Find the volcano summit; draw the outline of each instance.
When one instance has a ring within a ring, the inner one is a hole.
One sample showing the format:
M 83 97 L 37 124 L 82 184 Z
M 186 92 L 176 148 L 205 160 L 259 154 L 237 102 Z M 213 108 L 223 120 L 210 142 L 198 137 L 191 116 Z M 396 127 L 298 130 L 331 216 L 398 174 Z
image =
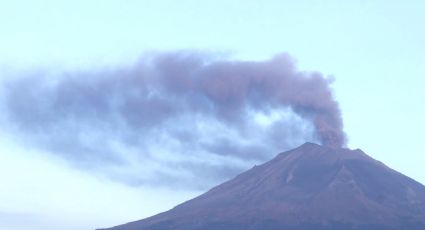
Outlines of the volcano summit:
M 380 162 L 373 159 L 360 150 L 352 150 L 341 148 L 333 148 L 307 143 L 295 149 L 280 154 L 267 163 L 257 166 L 214 188 L 202 195 L 177 206 L 169 211 L 138 221 L 111 228 L 108 230 L 243 230 L 273 230 L 277 229 L 298 230 L 358 230 L 362 229 L 375 230 L 398 230 L 402 229 L 417 230 L 425 230 L 425 186 L 391 169 Z

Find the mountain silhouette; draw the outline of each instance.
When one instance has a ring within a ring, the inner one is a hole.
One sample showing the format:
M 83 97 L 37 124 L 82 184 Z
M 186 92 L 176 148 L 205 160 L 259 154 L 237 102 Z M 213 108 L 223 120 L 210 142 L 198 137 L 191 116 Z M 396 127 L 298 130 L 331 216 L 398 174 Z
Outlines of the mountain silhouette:
M 343 148 L 332 148 L 311 143 L 307 143 L 295 149 L 280 154 L 270 161 L 249 170 L 197 197 L 179 205 L 169 211 L 141 220 L 107 229 L 110 230 L 261 230 L 358 230 L 362 229 L 375 230 L 425 230 L 425 186 L 395 171 L 370 157 L 360 150 L 351 150 Z

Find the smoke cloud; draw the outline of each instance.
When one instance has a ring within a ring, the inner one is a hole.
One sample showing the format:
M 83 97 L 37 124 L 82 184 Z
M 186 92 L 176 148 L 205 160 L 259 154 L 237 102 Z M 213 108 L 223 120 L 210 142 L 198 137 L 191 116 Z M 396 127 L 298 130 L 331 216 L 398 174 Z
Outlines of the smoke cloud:
M 335 147 L 344 146 L 346 141 L 339 107 L 332 95 L 330 81 L 318 72 L 303 72 L 296 69 L 294 62 L 287 54 L 281 54 L 265 61 L 242 61 L 221 59 L 211 55 L 187 51 L 147 55 L 133 66 L 106 71 L 78 72 L 62 74 L 36 74 L 4 82 L 4 106 L 9 126 L 16 135 L 20 135 L 25 143 L 42 148 L 62 157 L 78 167 L 89 169 L 132 184 L 155 183 L 179 184 L 183 180 L 199 181 L 199 186 L 207 186 L 237 173 L 253 163 L 267 159 L 272 155 L 307 141 L 313 141 Z

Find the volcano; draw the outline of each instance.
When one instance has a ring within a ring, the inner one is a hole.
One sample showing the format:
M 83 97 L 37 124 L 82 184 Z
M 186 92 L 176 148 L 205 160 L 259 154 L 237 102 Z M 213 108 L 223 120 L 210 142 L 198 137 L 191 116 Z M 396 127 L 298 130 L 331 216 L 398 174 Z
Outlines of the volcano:
M 114 227 L 108 230 L 261 230 L 358 230 L 362 229 L 375 230 L 421 230 L 425 229 L 425 186 L 403 175 L 368 156 L 362 151 L 327 147 L 311 143 L 307 143 L 297 148 L 280 154 L 273 159 L 259 166 L 255 166 L 251 169 L 193 199 L 181 204 L 166 212 L 141 220 Z

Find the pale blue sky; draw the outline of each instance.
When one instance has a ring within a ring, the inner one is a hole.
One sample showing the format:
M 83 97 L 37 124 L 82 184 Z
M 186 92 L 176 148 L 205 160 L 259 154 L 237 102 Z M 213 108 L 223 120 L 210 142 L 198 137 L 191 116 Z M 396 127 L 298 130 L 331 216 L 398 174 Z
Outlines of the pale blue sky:
M 425 184 L 423 133 L 425 129 L 425 58 L 424 1 L 249 1 L 137 1 L 133 0 L 121 1 L 53 1 L 2 1 L 0 4 L 0 79 L 5 78 L 35 69 L 66 70 L 104 68 L 133 63 L 142 54 L 150 51 L 184 49 L 198 49 L 221 53 L 236 58 L 260 60 L 281 52 L 287 52 L 297 59 L 299 68 L 303 70 L 316 70 L 335 77 L 333 85 L 335 95 L 341 106 L 350 148 L 361 148 L 373 157 Z M 59 209 L 61 214 L 72 213 L 69 219 L 55 222 L 55 224 L 80 222 L 69 229 L 92 229 L 107 220 L 106 225 L 113 224 L 156 213 L 159 208 L 144 204 L 162 199 L 152 193 L 152 188 L 128 188 L 108 182 L 98 181 L 97 177 L 86 175 L 65 166 L 57 167 L 59 159 L 33 157 L 45 154 L 32 153 L 30 158 L 25 157 L 27 148 L 14 144 L 13 138 L 0 129 L 0 148 L 2 180 L 8 181 L 0 186 L 0 228 L 2 228 L 2 213 L 34 213 L 51 218 Z M 74 206 L 70 204 L 60 204 L 56 201 L 69 196 L 65 190 L 48 188 L 50 183 L 58 183 L 56 179 L 44 175 L 58 172 L 82 191 L 104 191 L 107 187 L 111 192 L 96 199 L 90 199 L 88 192 L 78 194 Z M 112 220 L 113 213 L 93 210 L 86 215 L 79 214 L 89 199 L 94 205 L 104 205 L 103 200 L 109 199 L 108 205 L 123 205 L 113 199 L 122 196 L 127 197 L 121 202 L 140 203 L 140 207 L 132 206 L 127 210 L 122 210 L 128 217 L 123 215 Z M 163 202 L 163 210 L 189 197 L 197 192 L 182 192 L 174 198 Z M 39 183 L 26 185 L 29 175 L 17 169 L 22 162 L 29 165 Z M 14 222 L 7 225 L 7 229 L 29 229 Z M 44 203 L 39 209 L 29 208 L 34 203 Z M 20 200 L 16 205 L 6 204 L 5 200 Z M 6 186 L 11 186 L 19 192 L 6 191 Z M 38 190 L 42 194 L 37 196 L 27 190 Z M 53 196 L 41 195 L 49 190 Z M 38 223 L 45 230 L 46 224 Z

